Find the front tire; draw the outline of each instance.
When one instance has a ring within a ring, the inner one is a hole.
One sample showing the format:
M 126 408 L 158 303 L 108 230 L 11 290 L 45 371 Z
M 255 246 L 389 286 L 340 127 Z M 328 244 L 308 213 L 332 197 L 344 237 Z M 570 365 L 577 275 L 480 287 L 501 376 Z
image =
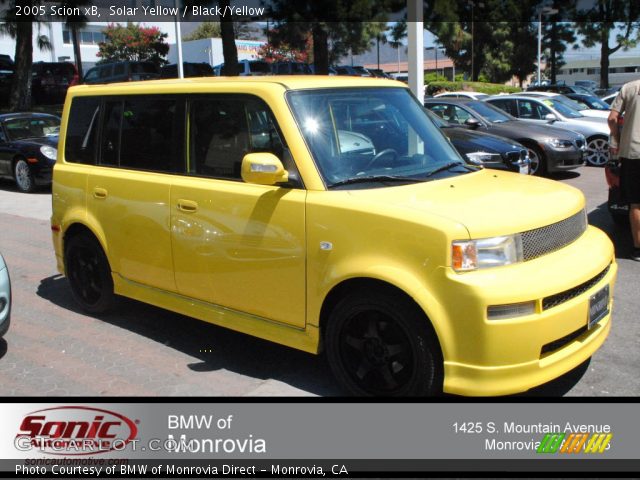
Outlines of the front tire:
M 544 154 L 540 149 L 528 146 L 527 148 L 530 160 L 530 175 L 543 176 L 547 173 L 547 162 L 546 158 Z
M 593 137 L 587 141 L 585 157 L 586 163 L 592 166 L 603 167 L 609 160 L 609 145 L 608 140 L 604 137 Z
M 20 158 L 15 162 L 14 169 L 14 177 L 18 188 L 21 192 L 26 193 L 32 193 L 35 189 L 35 183 L 31 169 L 29 165 L 24 158 Z
M 71 287 L 72 293 L 75 299 L 85 311 L 94 314 L 105 313 L 112 308 L 114 301 L 114 289 L 110 266 L 102 248 L 98 241 L 92 236 L 88 234 L 81 234 L 73 237 L 69 240 L 65 249 L 65 272 Z
M 336 378 L 349 393 L 359 396 L 424 396 L 438 394 L 442 388 L 442 363 L 438 344 L 428 325 L 428 320 L 420 309 L 409 299 L 384 289 L 372 289 L 368 291 L 360 290 L 344 298 L 337 303 L 329 318 L 325 337 L 328 361 Z

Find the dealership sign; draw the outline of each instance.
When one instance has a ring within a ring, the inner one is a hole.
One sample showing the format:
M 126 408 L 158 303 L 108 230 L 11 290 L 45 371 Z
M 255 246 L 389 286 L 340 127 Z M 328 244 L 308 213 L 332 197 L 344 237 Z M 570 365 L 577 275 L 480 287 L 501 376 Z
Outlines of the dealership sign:
M 23 451 L 30 451 L 37 450 L 44 453 L 59 455 L 90 455 L 123 449 L 136 438 L 138 431 L 136 422 L 117 412 L 90 407 L 78 406 L 63 406 L 38 410 L 25 415 L 19 427 L 19 431 L 15 438 L 14 443 L 17 449 Z

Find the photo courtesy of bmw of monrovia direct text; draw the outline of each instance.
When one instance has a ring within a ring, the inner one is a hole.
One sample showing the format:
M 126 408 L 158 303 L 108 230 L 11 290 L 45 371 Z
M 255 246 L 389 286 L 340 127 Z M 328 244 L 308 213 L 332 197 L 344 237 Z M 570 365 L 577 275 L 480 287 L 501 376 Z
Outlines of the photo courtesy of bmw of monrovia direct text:
M 68 476 L 77 475 L 101 477 L 128 475 L 183 476 L 187 475 L 268 477 L 305 476 L 349 477 L 356 474 L 423 472 L 496 471 L 508 465 L 511 471 L 546 472 L 555 470 L 632 472 L 640 470 L 640 456 L 637 450 L 640 415 L 637 403 L 618 404 L 613 410 L 604 403 L 547 404 L 543 403 L 477 403 L 461 404 L 439 403 L 242 403 L 73 404 L 5 404 L 0 415 L 0 472 L 20 476 Z

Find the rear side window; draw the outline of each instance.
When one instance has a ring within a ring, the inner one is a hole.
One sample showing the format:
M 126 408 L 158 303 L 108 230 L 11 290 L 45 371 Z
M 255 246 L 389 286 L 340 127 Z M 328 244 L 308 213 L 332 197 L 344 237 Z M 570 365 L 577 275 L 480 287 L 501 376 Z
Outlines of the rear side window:
M 190 148 L 189 173 L 216 178 L 241 180 L 240 170 L 243 157 L 248 153 L 259 152 L 273 153 L 285 163 L 285 168 L 290 168 L 284 145 L 269 108 L 260 99 L 243 96 L 227 96 L 213 97 L 210 96 L 192 100 L 190 106 Z
M 75 97 L 72 103 L 68 119 L 68 122 L 65 145 L 65 159 L 69 162 L 91 164 L 95 162 L 96 152 L 96 145 L 100 113 L 100 98 L 94 97 Z
M 184 163 L 183 151 L 182 104 L 177 99 L 158 96 L 147 96 L 118 100 L 105 101 L 105 110 L 102 140 L 101 164 L 126 168 L 162 172 L 182 172 Z

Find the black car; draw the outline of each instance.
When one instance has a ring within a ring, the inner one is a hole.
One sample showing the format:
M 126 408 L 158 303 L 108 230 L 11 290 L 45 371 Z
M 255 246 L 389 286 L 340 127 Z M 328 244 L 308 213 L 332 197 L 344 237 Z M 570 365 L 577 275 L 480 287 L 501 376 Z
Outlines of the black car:
M 486 133 L 478 132 L 453 125 L 445 121 L 427 109 L 430 117 L 449 139 L 459 153 L 473 163 L 489 168 L 512 171 L 525 174 L 529 174 L 529 162 L 528 151 L 524 146 L 505 138 Z
M 201 77 L 214 76 L 214 71 L 212 66 L 206 63 L 183 62 L 183 73 L 185 78 L 194 77 Z M 160 70 L 160 78 L 178 78 L 178 64 L 170 64 L 163 66 Z
M 563 171 L 578 168 L 583 164 L 583 156 L 586 146 L 586 138 L 581 134 L 547 125 L 536 125 L 518 120 L 502 110 L 484 101 L 469 99 L 452 99 L 439 97 L 425 100 L 424 105 L 449 123 L 470 129 L 492 134 L 514 140 L 527 148 L 531 163 L 531 174 L 542 175 L 548 172 Z
M 606 111 L 610 110 L 610 105 L 601 99 L 594 95 L 590 95 L 577 93 L 567 93 L 569 94 L 564 94 L 565 96 L 589 109 Z
M 592 94 L 592 92 L 586 88 L 576 85 L 571 86 L 564 84 L 552 84 L 548 85 L 537 85 L 528 87 L 525 91 L 541 91 L 557 93 L 563 94 L 572 93 Z
M 0 177 L 10 178 L 15 180 L 19 190 L 23 192 L 31 192 L 39 185 L 47 185 L 51 183 L 53 167 L 57 156 L 57 148 L 60 123 L 60 118 L 52 115 L 36 113 L 14 113 L 0 115 Z

